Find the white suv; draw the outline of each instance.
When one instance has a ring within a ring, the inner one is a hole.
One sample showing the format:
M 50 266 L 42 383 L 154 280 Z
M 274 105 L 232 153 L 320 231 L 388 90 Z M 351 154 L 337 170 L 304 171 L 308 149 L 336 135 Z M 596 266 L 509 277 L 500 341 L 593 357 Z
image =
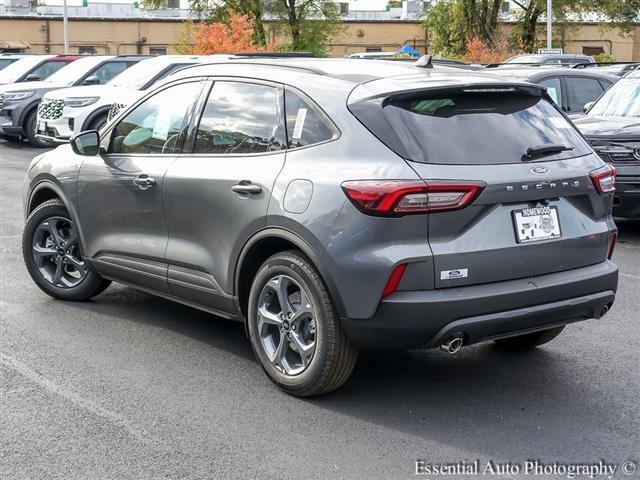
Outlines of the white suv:
M 74 135 L 85 130 L 98 130 L 121 109 L 143 96 L 147 89 L 180 68 L 203 61 L 207 56 L 168 55 L 155 57 L 140 62 L 128 69 L 105 85 L 82 86 L 49 92 L 42 98 L 38 111 L 37 123 L 38 127 L 37 136 L 40 140 L 53 144 L 66 143 Z

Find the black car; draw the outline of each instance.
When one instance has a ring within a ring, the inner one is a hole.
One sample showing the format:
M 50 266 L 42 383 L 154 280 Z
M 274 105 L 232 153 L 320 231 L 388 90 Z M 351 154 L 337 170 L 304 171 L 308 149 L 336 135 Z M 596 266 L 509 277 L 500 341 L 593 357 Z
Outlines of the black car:
M 640 218 L 640 71 L 634 71 L 619 81 L 588 109 L 586 115 L 575 120 L 575 123 L 603 160 L 614 165 L 618 172 L 613 212 L 615 216 L 626 218 Z
M 523 80 L 545 86 L 549 95 L 560 108 L 570 116 L 581 115 L 584 110 L 584 105 L 590 102 L 594 102 L 620 78 L 613 73 L 603 72 L 592 69 L 578 70 L 570 68 L 560 68 L 556 67 L 546 68 L 536 67 L 530 68 L 515 67 L 491 70 L 490 73 L 518 80 Z

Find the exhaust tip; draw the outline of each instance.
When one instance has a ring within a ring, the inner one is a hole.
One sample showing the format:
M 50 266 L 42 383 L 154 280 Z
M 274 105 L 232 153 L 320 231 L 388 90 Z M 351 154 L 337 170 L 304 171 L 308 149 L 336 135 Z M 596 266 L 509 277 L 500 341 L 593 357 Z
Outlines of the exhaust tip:
M 454 354 L 459 351 L 463 344 L 463 337 L 457 336 L 449 339 L 443 343 L 440 347 L 441 350 L 445 352 L 450 354 Z
M 606 315 L 608 312 L 612 304 L 610 304 L 612 303 L 608 304 L 597 314 L 595 318 L 598 319 L 599 319 Z

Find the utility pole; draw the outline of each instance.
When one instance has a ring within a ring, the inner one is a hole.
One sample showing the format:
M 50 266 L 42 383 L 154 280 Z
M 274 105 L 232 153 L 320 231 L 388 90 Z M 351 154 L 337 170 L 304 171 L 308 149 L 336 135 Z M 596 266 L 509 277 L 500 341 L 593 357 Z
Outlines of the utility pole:
M 547 0 L 547 44 L 546 46 L 548 49 L 552 48 L 552 19 L 553 15 L 552 6 L 552 0 Z
M 63 25 L 64 47 L 64 54 L 66 55 L 69 53 L 68 48 L 68 21 L 67 4 L 67 0 L 64 0 L 63 5 Z

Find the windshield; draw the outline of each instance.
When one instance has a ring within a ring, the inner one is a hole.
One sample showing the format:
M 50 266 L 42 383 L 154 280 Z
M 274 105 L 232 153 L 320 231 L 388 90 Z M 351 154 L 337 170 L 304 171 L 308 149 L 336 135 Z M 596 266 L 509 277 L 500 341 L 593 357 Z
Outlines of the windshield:
M 539 55 L 521 55 L 523 56 L 518 56 L 510 58 L 504 63 L 521 63 L 534 64 L 541 63 L 543 56 Z
M 46 79 L 46 82 L 69 85 L 73 85 L 77 81 L 89 72 L 96 66 L 105 60 L 105 57 L 85 57 L 72 62 L 57 72 Z
M 549 154 L 548 159 L 568 158 L 590 153 L 589 147 L 574 127 L 544 98 L 525 94 L 483 93 L 452 93 L 439 94 L 419 93 L 389 98 L 378 104 L 386 121 L 381 123 L 373 100 L 352 105 L 350 109 L 374 134 L 403 157 L 422 163 L 445 164 L 504 164 L 522 162 L 528 149 L 553 145 L 567 147 Z M 388 133 L 391 129 L 397 141 Z M 373 109 L 366 110 L 368 102 Z
M 141 89 L 144 85 L 152 79 L 169 64 L 165 61 L 156 61 L 156 58 L 139 62 L 115 77 L 107 84 L 111 86 L 125 87 L 137 90 Z
M 14 62 L 0 71 L 0 83 L 12 83 L 16 81 L 27 72 L 49 57 L 29 56 Z
M 634 78 L 624 78 L 615 83 L 613 87 L 606 91 L 603 95 L 593 106 L 588 112 L 588 116 L 611 116 L 634 117 L 640 117 L 640 77 Z

